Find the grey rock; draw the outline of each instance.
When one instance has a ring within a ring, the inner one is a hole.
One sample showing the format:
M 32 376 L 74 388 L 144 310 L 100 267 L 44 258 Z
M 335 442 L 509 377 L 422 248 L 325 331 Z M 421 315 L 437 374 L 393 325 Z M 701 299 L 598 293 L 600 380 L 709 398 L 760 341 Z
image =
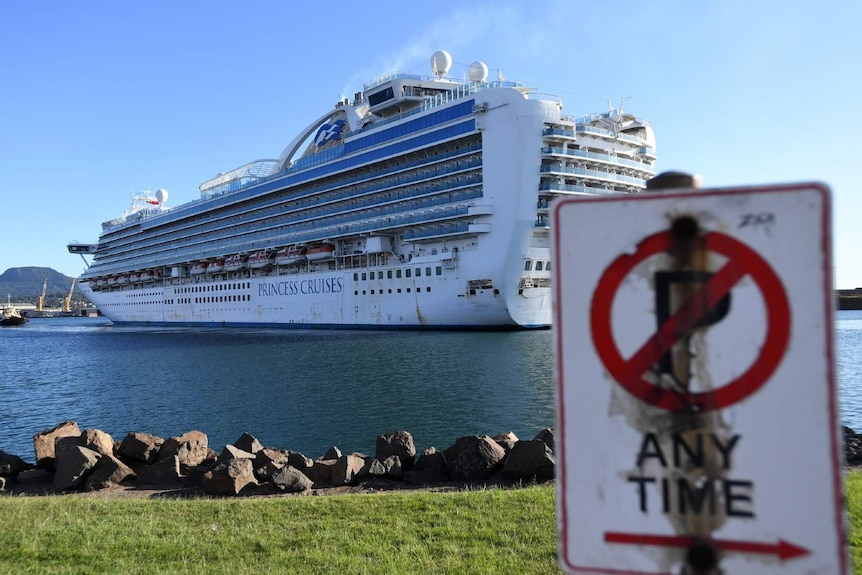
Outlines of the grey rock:
M 510 431 L 496 435 L 491 438 L 496 442 L 508 453 L 514 446 L 519 440 L 517 436 L 511 431 Z
M 207 493 L 214 495 L 239 495 L 245 488 L 252 488 L 258 485 L 254 477 L 252 459 L 237 458 L 218 465 L 210 471 L 204 474 L 201 483 L 202 489 Z
M 362 469 L 365 463 L 363 459 L 353 455 L 344 455 L 337 459 L 335 465 L 331 467 L 330 476 L 330 484 L 334 486 L 347 485 L 355 482 L 355 479 Z
M 450 477 L 455 481 L 479 481 L 487 479 L 491 474 L 502 462 L 505 456 L 505 450 L 492 439 L 485 435 L 480 436 L 466 436 L 457 439 L 455 443 L 444 451 L 444 455 Z
M 335 446 L 331 446 L 320 459 L 325 460 L 336 460 L 343 455 L 340 449 Z
M 143 462 L 147 464 L 151 464 L 155 462 L 159 451 L 164 442 L 163 438 L 147 433 L 133 432 L 126 435 L 117 450 L 117 455 L 127 463 L 127 460 Z
M 180 436 L 172 437 L 164 441 L 157 455 L 157 460 L 167 459 L 176 456 L 179 460 L 182 469 L 187 469 L 201 464 L 208 457 L 208 438 L 206 434 L 200 431 L 194 430 L 186 433 Z
M 392 455 L 381 462 L 385 470 L 385 477 L 391 479 L 402 481 L 404 472 L 400 458 L 396 455 Z
M 226 463 L 235 459 L 243 459 L 251 461 L 255 460 L 255 454 L 242 450 L 233 445 L 228 444 L 223 449 L 218 458 L 218 464 Z
M 137 475 L 135 485 L 169 485 L 181 482 L 180 460 L 176 455 L 171 457 L 158 460 L 150 465 L 141 465 L 136 467 L 136 471 Z
M 90 491 L 103 489 L 118 485 L 125 480 L 131 478 L 135 477 L 135 473 L 132 469 L 117 458 L 109 454 L 103 454 L 84 483 L 84 489 Z
M 534 440 L 517 442 L 509 453 L 504 463 L 502 472 L 504 477 L 526 481 L 550 481 L 554 479 L 555 473 L 555 458 L 553 453 L 543 440 L 536 439 Z
M 236 447 L 243 451 L 254 454 L 263 449 L 263 445 L 253 435 L 244 432 L 233 444 Z
M 313 482 L 303 473 L 299 470 L 289 465 L 279 470 L 272 476 L 272 481 L 282 492 L 293 493 L 308 491 L 312 488 Z
M 443 453 L 433 447 L 424 450 L 417 459 L 412 470 L 404 473 L 404 478 L 405 482 L 415 485 L 433 485 L 443 483 L 450 481 L 449 473 Z
M 555 433 L 553 428 L 545 428 L 538 433 L 534 438 L 534 439 L 543 441 L 549 448 L 553 453 L 555 450 Z
M 56 471 L 54 475 L 54 486 L 57 491 L 63 491 L 77 489 L 83 485 L 89 474 L 95 467 L 101 455 L 92 450 L 80 446 L 74 445 L 57 454 L 56 463 Z
M 408 431 L 396 431 L 396 432 L 379 435 L 376 439 L 376 445 L 375 458 L 381 461 L 385 461 L 389 457 L 394 455 L 399 457 L 402 466 L 404 470 L 408 470 L 413 467 L 416 450 L 412 436 Z
M 52 471 L 56 469 L 55 460 L 55 439 L 58 437 L 76 437 L 80 436 L 80 431 L 77 424 L 73 421 L 66 421 L 50 429 L 37 433 L 33 438 L 37 467 L 43 468 Z
M 102 455 L 114 455 L 114 442 L 110 435 L 100 430 L 89 428 L 80 433 L 78 444 L 83 447 L 90 449 Z

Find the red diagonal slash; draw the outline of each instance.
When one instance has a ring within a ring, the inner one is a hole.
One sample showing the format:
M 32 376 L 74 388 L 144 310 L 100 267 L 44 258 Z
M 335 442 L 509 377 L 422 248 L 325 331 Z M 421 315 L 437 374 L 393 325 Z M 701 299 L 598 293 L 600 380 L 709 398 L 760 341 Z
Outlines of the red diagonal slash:
M 691 536 L 676 536 L 612 532 L 606 532 L 603 537 L 606 543 L 628 544 L 667 547 L 689 547 L 699 541 L 705 542 L 713 545 L 722 551 L 774 555 L 783 561 L 800 557 L 810 554 L 809 550 L 781 539 L 774 543 L 767 543 L 720 539 L 712 539 L 700 540 Z
M 612 262 L 602 275 L 595 290 L 590 311 L 591 330 L 596 351 L 611 376 L 632 395 L 646 403 L 665 410 L 701 412 L 725 408 L 744 399 L 765 384 L 783 358 L 790 336 L 790 306 L 781 281 L 768 263 L 754 250 L 738 240 L 718 232 L 710 232 L 699 238 L 704 250 L 724 255 L 728 261 L 712 276 L 627 360 L 623 357 L 616 345 L 611 323 L 612 306 L 623 282 L 637 265 L 654 255 L 671 250 L 675 241 L 670 232 L 660 232 L 644 239 L 633 254 L 624 254 Z M 718 388 L 702 392 L 678 391 L 657 386 L 643 377 L 645 373 L 684 336 L 746 276 L 751 277 L 762 295 L 766 311 L 766 337 L 754 362 L 734 380 Z

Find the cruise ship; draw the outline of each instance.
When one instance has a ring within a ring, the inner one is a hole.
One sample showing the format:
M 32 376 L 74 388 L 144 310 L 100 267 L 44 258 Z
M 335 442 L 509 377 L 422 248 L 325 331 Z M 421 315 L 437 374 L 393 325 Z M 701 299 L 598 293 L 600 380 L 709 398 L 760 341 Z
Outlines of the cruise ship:
M 460 78 L 451 73 L 452 56 L 442 50 L 433 55 L 428 75 L 390 73 L 365 84 L 352 100 L 343 98 L 296 136 L 277 158 L 253 161 L 200 184 L 200 198 L 170 207 L 165 189 L 135 195 L 130 210 L 104 223 L 97 243 L 70 242 L 69 252 L 82 255 L 89 266 L 79 279 L 82 293 L 111 321 L 125 324 L 374 329 L 501 329 L 548 328 L 551 323 L 549 204 L 555 197 L 636 194 L 655 173 L 655 137 L 650 123 L 618 108 L 580 117 L 563 114 L 562 100 L 501 76 L 489 81 L 485 63 L 472 62 Z

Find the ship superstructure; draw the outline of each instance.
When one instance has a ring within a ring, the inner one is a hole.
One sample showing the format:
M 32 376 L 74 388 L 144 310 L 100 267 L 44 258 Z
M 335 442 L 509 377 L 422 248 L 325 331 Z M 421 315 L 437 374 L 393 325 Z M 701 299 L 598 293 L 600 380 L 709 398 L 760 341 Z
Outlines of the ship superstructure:
M 549 202 L 559 195 L 634 194 L 654 175 L 655 141 L 650 124 L 618 109 L 579 118 L 563 115 L 561 99 L 537 93 L 514 80 L 487 81 L 487 67 L 478 61 L 470 66 L 465 81 L 450 78 L 451 57 L 441 50 L 432 57 L 432 76 L 392 73 L 368 83 L 352 100 L 344 99 L 301 131 L 277 158 L 254 161 L 201 184 L 199 200 L 168 208 L 166 191 L 136 196 L 131 211 L 104 223 L 98 243 L 70 242 L 69 251 L 94 258 L 80 280 L 81 290 L 111 321 L 151 324 L 263 325 L 287 327 L 401 328 L 531 328 L 551 325 Z

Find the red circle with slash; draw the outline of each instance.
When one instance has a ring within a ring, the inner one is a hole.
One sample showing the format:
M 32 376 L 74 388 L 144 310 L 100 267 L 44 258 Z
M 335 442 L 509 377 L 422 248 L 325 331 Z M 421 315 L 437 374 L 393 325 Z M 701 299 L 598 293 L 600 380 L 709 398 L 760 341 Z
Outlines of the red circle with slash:
M 633 268 L 651 256 L 672 250 L 677 241 L 668 230 L 646 237 L 638 246 L 635 254 L 623 254 L 611 263 L 601 276 L 593 296 L 590 315 L 592 337 L 598 355 L 612 377 L 632 395 L 647 404 L 669 411 L 704 412 L 726 408 L 745 399 L 763 386 L 779 365 L 788 346 L 790 327 L 790 309 L 786 293 L 777 275 L 766 261 L 749 246 L 721 232 L 709 232 L 696 239 L 706 250 L 721 254 L 727 261 L 684 303 L 666 321 L 630 358 L 624 358 L 616 345 L 611 325 L 612 306 L 621 285 Z M 744 276 L 750 276 L 761 291 L 767 312 L 766 336 L 758 357 L 741 375 L 723 386 L 705 392 L 686 392 L 659 387 L 644 378 L 644 374 L 670 350 L 674 344 L 693 330 L 699 320 L 712 310 Z

